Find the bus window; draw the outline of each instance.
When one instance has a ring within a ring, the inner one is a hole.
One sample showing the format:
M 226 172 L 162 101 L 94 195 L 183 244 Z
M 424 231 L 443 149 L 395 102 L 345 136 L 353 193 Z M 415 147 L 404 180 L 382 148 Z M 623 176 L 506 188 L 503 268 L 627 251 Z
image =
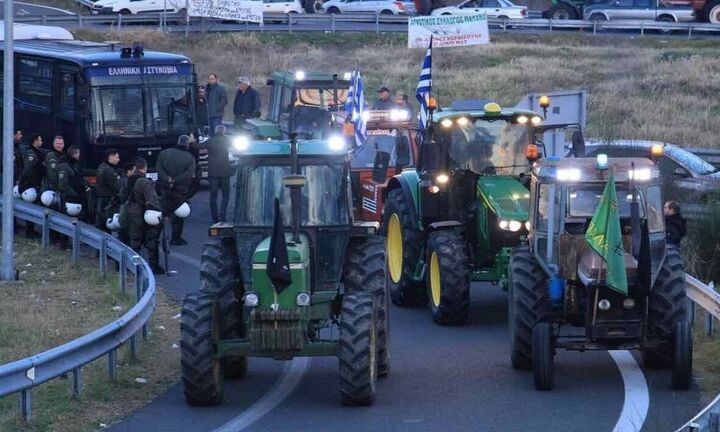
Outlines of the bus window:
M 20 57 L 18 63 L 18 84 L 16 104 L 20 110 L 40 112 L 50 112 L 52 99 L 52 84 L 53 70 L 51 62 Z
M 74 115 L 75 107 L 75 78 L 74 74 L 68 73 L 62 73 L 60 81 L 59 104 L 60 110 L 62 113 L 70 116 Z

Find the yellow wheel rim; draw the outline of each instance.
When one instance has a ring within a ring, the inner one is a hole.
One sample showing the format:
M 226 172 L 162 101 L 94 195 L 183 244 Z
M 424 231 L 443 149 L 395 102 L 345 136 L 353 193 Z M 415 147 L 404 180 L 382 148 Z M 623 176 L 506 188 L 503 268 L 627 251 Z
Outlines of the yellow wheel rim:
M 441 286 L 440 269 L 438 257 L 437 252 L 433 251 L 431 256 L 430 263 L 430 285 L 432 301 L 435 307 L 439 307 L 441 299 Z
M 402 227 L 398 215 L 394 213 L 391 216 L 388 223 L 387 240 L 388 268 L 391 279 L 396 284 L 400 282 L 402 276 L 403 260 L 403 248 Z

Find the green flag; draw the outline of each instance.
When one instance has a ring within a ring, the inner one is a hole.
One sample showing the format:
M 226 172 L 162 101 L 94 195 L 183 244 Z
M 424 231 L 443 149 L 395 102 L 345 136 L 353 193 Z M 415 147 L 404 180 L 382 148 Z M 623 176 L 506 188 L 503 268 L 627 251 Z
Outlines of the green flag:
M 606 284 L 622 294 L 628 295 L 627 279 L 624 258 L 624 251 L 618 211 L 618 203 L 615 186 L 614 174 L 612 170 L 597 208 L 586 233 L 585 238 L 591 248 L 601 256 L 605 263 Z

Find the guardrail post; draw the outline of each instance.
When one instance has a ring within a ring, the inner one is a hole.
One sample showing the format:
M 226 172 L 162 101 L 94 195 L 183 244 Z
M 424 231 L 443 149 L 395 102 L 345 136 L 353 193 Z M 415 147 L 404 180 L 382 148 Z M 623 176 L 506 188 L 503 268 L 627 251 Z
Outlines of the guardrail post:
M 47 25 L 47 17 L 46 15 L 42 15 L 41 18 L 41 22 L 43 25 Z
M 82 372 L 81 368 L 76 368 L 72 370 L 72 377 L 71 388 L 72 396 L 77 398 L 80 397 L 81 392 L 83 387 Z
M 378 33 L 380 32 L 379 25 L 379 16 L 380 16 L 378 12 L 376 10 L 375 13 L 375 19 L 376 29 L 376 33 Z
M 138 255 L 134 255 L 132 258 L 135 270 L 136 303 L 142 298 L 143 292 L 144 281 L 143 272 L 142 258 Z M 133 334 L 130 339 L 130 352 L 132 360 L 137 359 L 138 353 L 137 334 Z
M 113 349 L 108 352 L 108 371 L 109 379 L 113 381 L 117 380 L 117 354 L 116 349 Z
M 81 28 L 83 27 L 83 21 L 82 14 L 78 13 L 77 16 L 78 23 L 78 27 Z
M 103 236 L 101 239 L 99 253 L 99 269 L 103 277 L 107 276 L 106 275 L 107 265 L 107 237 Z
M 335 33 L 335 14 L 330 14 L 331 20 L 331 32 L 334 33 Z
M 644 36 L 644 23 L 641 23 L 640 29 L 641 35 L 641 37 Z
M 121 30 L 122 20 L 122 14 L 118 14 L 117 29 L 120 30 Z
M 597 29 L 597 20 L 593 21 L 593 35 L 596 35 Z
M 31 388 L 21 390 L 20 397 L 20 404 L 22 419 L 27 422 L 32 419 L 32 392 Z
M 41 228 L 41 244 L 43 249 L 48 250 L 50 241 L 49 240 L 50 233 L 49 224 L 49 219 L 50 213 L 47 209 L 43 214 L 43 220 Z
M 79 228 L 78 221 L 74 220 L 73 222 L 72 243 L 71 260 L 72 264 L 76 264 L 78 258 L 80 245 L 79 238 Z
M 713 320 L 713 316 L 710 312 L 706 312 L 705 315 L 705 333 L 706 337 L 712 337 L 713 333 L 713 329 L 714 325 Z
M 688 28 L 688 39 L 691 39 L 692 35 L 692 32 L 693 26 L 691 23 Z
M 552 31 L 553 29 L 553 23 L 552 19 L 549 19 L 549 31 Z
M 288 27 L 289 33 L 292 33 L 292 14 L 288 13 Z M 262 31 L 262 27 L 261 25 L 261 29 Z
M 124 248 L 121 252 L 119 266 L 120 266 L 119 273 L 119 281 L 121 290 L 124 295 L 126 293 L 127 277 L 127 257 Z

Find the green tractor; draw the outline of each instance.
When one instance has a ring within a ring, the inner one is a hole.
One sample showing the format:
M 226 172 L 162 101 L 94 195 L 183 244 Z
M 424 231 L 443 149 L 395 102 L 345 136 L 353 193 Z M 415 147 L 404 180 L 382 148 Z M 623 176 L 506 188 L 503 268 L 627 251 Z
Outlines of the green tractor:
M 386 376 L 389 371 L 384 237 L 378 234 L 379 223 L 357 223 L 353 219 L 348 146 L 340 136 L 326 140 L 297 140 L 293 133 L 290 140 L 252 142 L 248 137 L 237 137 L 233 144 L 238 163 L 234 222 L 213 224 L 202 253 L 199 293 L 186 296 L 182 306 L 181 335 L 182 378 L 187 402 L 191 405 L 214 405 L 221 402 L 225 377 L 242 377 L 247 373 L 247 357 L 263 357 L 286 361 L 298 356 L 337 356 L 339 360 L 341 402 L 347 405 L 370 405 L 374 402 L 377 376 Z M 339 337 L 330 338 L 326 329 L 337 326 Z M 272 271 L 285 271 L 286 279 L 279 279 Z
M 241 125 L 238 132 L 258 139 L 283 139 L 288 137 L 291 131 L 297 133 L 299 138 L 314 139 L 325 139 L 335 134 L 339 128 L 335 120 L 337 113 L 344 114 L 351 75 L 348 71 L 341 75 L 328 73 L 297 71 L 293 72 L 283 71 L 273 73 L 267 83 L 270 90 L 267 119 L 249 119 Z
M 651 160 L 642 158 L 609 158 L 601 154 L 596 158 L 571 158 L 540 161 L 534 165 L 531 181 L 531 218 L 530 243 L 512 250 L 509 267 L 509 327 L 511 338 L 511 365 L 517 369 L 533 369 L 535 388 L 549 391 L 554 385 L 554 355 L 557 348 L 569 350 L 640 350 L 647 368 L 672 368 L 672 387 L 679 390 L 690 388 L 692 379 L 692 329 L 689 322 L 682 259 L 676 246 L 666 245 L 661 182 L 658 169 Z M 607 218 L 594 217 L 599 205 L 606 210 Z M 613 169 L 614 190 L 610 181 L 609 167 Z M 605 257 L 597 253 L 598 244 L 605 253 Z M 624 287 L 616 282 L 624 277 Z M 596 235 L 603 230 L 609 234 Z
M 529 194 L 527 184 L 531 163 L 539 157 L 539 150 L 535 140 L 535 131 L 543 119 L 533 111 L 514 109 L 502 109 L 497 103 L 482 101 L 459 101 L 451 108 L 435 112 L 420 148 L 417 167 L 404 170 L 389 181 L 383 212 L 383 230 L 387 238 L 387 265 L 388 287 L 392 301 L 399 306 L 423 306 L 429 302 L 434 321 L 442 326 L 465 323 L 469 310 L 470 281 L 488 281 L 504 285 L 510 250 L 525 240 L 527 233 Z

